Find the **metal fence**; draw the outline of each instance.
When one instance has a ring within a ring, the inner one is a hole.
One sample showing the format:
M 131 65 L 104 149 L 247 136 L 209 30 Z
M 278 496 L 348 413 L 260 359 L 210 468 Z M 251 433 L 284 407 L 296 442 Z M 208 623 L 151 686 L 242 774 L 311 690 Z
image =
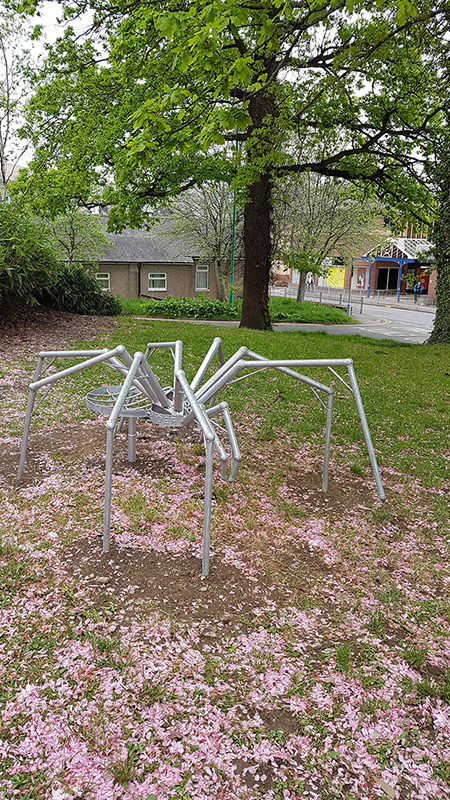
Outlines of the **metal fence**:
M 314 285 L 305 288 L 305 296 L 308 300 L 320 303 L 337 305 L 346 308 L 352 307 L 355 312 L 362 313 L 364 304 L 379 305 L 399 305 L 405 308 L 430 307 L 435 307 L 435 299 L 424 296 L 416 299 L 412 293 L 400 293 L 397 301 L 397 291 L 387 290 L 377 290 L 367 297 L 367 289 L 352 289 L 350 293 L 347 287 L 338 288 L 326 286 L 318 286 Z M 285 287 L 270 287 L 269 292 L 270 296 L 295 298 L 297 294 L 298 284 L 290 284 Z

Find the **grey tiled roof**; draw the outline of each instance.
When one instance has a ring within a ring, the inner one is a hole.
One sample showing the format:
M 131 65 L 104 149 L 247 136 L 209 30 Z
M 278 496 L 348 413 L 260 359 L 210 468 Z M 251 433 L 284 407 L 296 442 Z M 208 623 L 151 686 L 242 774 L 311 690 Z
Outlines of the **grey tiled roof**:
M 187 248 L 181 244 L 164 239 L 150 231 L 126 229 L 120 234 L 106 233 L 107 237 L 112 246 L 106 248 L 104 256 L 100 259 L 99 263 L 164 263 L 193 264 L 192 256 L 185 252 Z

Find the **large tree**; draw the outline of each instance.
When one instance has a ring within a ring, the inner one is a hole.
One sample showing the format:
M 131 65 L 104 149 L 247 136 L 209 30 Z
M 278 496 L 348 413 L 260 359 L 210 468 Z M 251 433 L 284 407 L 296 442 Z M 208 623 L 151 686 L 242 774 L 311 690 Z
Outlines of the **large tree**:
M 442 343 L 450 344 L 450 136 L 447 132 L 439 154 L 439 162 L 436 169 L 436 179 L 438 203 L 437 216 L 432 235 L 434 243 L 434 255 L 437 274 L 436 299 L 436 313 L 433 331 L 428 341 L 429 344 Z
M 422 153 L 430 146 L 440 112 L 441 79 L 432 54 L 448 30 L 443 6 L 431 6 L 427 0 L 398 0 L 394 4 L 381 0 L 312 0 L 250 0 L 246 4 L 237 0 L 160 0 L 89 0 L 94 17 L 86 43 L 70 32 L 52 50 L 38 91 L 30 107 L 29 128 L 35 139 L 34 179 L 26 185 L 28 193 L 55 208 L 74 196 L 85 202 L 98 202 L 97 189 L 112 208 L 111 220 L 117 224 L 141 225 L 150 202 L 160 202 L 208 180 L 231 181 L 244 208 L 244 277 L 242 325 L 254 328 L 269 327 L 268 288 L 273 248 L 271 237 L 273 188 L 279 178 L 311 172 L 363 184 L 397 205 L 426 208 L 430 201 Z M 86 8 L 86 0 L 67 3 L 66 14 L 78 14 Z M 292 148 L 293 139 L 308 146 Z

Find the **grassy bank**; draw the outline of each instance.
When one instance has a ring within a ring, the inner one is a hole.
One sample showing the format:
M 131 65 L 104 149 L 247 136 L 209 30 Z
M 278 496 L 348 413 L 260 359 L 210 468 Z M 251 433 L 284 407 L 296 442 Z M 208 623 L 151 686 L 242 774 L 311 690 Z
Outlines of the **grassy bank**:
M 214 320 L 240 319 L 241 313 L 241 301 L 237 299 L 233 307 L 228 303 L 209 299 L 202 295 L 194 298 L 168 298 L 163 300 L 143 299 L 136 300 L 132 299 L 119 298 L 124 314 L 131 315 L 167 318 L 190 318 Z M 341 309 L 326 305 L 311 302 L 297 303 L 296 299 L 271 297 L 269 303 L 270 315 L 273 322 L 321 323 L 326 324 L 343 324 L 353 320 Z
M 211 576 L 200 579 L 204 467 L 203 451 L 196 432 L 171 435 L 139 420 L 136 464 L 127 464 L 125 434 L 117 434 L 114 462 L 111 554 L 101 556 L 105 423 L 88 412 L 83 399 L 89 388 L 112 382 L 111 371 L 94 368 L 57 385 L 35 416 L 24 485 L 14 484 L 26 393 L 40 347 L 28 338 L 2 362 L 2 385 L 8 385 L 0 450 L 1 542 L 0 556 L 2 636 L 0 652 L 2 735 L 0 795 L 45 800 L 212 800 L 299 800 L 372 800 L 389 796 L 399 800 L 444 800 L 450 793 L 450 626 L 448 537 L 450 352 L 447 346 L 427 347 L 324 334 L 266 333 L 125 318 L 96 341 L 78 343 L 90 349 L 124 343 L 132 354 L 151 341 L 183 339 L 185 373 L 192 378 L 215 334 L 222 337 L 227 358 L 242 344 L 271 358 L 353 358 L 387 496 L 385 504 L 378 501 L 353 400 L 334 374 L 317 368 L 306 373 L 336 388 L 328 496 L 320 492 L 325 412 L 307 388 L 276 372 L 259 373 L 233 385 L 217 398 L 228 400 L 243 458 L 235 483 L 221 482 L 217 463 L 214 471 Z M 164 386 L 172 384 L 173 362 L 169 354 L 158 352 L 150 363 Z

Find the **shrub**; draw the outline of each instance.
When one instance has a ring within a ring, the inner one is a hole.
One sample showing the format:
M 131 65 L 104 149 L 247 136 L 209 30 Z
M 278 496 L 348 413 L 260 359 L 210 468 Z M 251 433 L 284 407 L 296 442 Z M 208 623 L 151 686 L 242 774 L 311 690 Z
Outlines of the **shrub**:
M 79 314 L 109 316 L 114 316 L 121 313 L 121 307 L 119 301 L 110 294 L 102 290 L 95 278 L 89 275 L 79 266 L 70 266 L 60 265 L 53 272 L 51 285 L 40 294 L 40 302 L 44 305 L 63 311 Z
M 214 300 L 201 295 L 193 298 L 185 297 L 179 298 L 169 297 L 159 300 L 150 298 L 137 301 L 121 299 L 123 309 L 127 313 L 161 317 L 175 318 L 220 319 L 239 319 L 241 310 L 240 302 L 232 307 L 229 303 L 218 300 Z
M 58 262 L 50 242 L 45 226 L 32 220 L 26 213 L 17 211 L 7 204 L 0 204 L 0 306 L 3 311 L 10 310 L 22 302 L 31 303 L 36 302 L 41 291 L 50 285 L 52 273 L 57 266 Z

